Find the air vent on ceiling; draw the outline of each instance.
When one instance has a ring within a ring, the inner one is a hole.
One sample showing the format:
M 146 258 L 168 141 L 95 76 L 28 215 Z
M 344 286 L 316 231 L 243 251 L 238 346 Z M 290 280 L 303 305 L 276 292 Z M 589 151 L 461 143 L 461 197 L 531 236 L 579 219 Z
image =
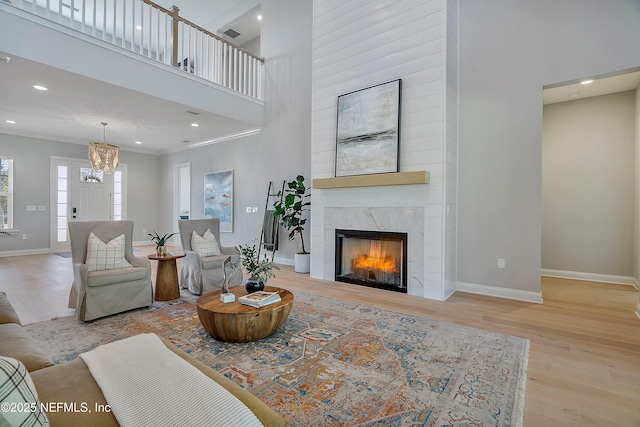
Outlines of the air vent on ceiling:
M 195 115 L 200 115 L 200 113 L 196 111 L 192 110 L 186 110 L 187 113 Z
M 224 32 L 224 34 L 234 39 L 240 35 L 241 34 L 231 28 L 230 28 Z

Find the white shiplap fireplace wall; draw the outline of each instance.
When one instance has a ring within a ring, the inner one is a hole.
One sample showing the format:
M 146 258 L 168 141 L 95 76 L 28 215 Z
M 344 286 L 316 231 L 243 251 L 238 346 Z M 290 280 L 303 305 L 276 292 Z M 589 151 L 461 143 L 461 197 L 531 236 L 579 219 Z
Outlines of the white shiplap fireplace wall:
M 430 184 L 360 187 L 312 190 L 311 243 L 312 262 L 311 277 L 334 280 L 334 228 L 405 232 L 409 233 L 408 294 L 443 300 L 455 292 L 456 280 L 457 93 L 457 0 L 353 0 L 349 2 L 338 0 L 314 0 L 313 92 L 312 101 L 312 179 L 335 177 L 336 115 L 337 97 L 342 94 L 400 78 L 402 83 L 400 162 L 400 172 L 427 170 L 430 174 Z

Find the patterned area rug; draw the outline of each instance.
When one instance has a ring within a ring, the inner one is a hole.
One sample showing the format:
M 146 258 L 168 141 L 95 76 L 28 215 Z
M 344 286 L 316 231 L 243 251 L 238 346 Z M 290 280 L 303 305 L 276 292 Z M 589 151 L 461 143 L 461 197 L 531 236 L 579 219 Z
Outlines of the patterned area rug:
M 294 305 L 290 317 L 276 334 L 257 342 L 244 344 L 219 342 L 211 338 L 199 323 L 193 297 L 183 292 L 182 299 L 169 303 L 156 303 L 149 308 L 133 311 L 86 323 L 67 317 L 25 326 L 29 332 L 58 364 L 102 344 L 144 332 L 153 332 L 170 340 L 179 347 L 225 375 L 258 397 L 284 417 L 293 426 L 357 425 L 364 426 L 500 426 L 522 425 L 529 340 L 445 323 L 296 291 Z

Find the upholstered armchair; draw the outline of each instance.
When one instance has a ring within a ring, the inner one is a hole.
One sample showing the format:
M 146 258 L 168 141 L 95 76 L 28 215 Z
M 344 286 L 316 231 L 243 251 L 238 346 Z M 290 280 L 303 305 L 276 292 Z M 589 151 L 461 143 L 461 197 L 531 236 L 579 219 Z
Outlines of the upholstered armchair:
M 222 287 L 225 278 L 224 269 L 224 261 L 230 257 L 232 262 L 227 264 L 227 279 L 230 286 L 242 283 L 242 273 L 238 255 L 233 247 L 224 247 L 220 245 L 220 237 L 219 232 L 220 224 L 218 218 L 211 219 L 183 220 L 178 221 L 182 248 L 186 255 L 182 260 L 182 265 L 179 277 L 179 283 L 182 288 L 188 288 L 190 292 L 199 295 Z
M 117 313 L 153 304 L 153 293 L 150 262 L 147 258 L 134 256 L 132 247 L 133 229 L 133 222 L 129 220 L 117 221 L 74 221 L 68 223 L 71 248 L 74 279 L 69 297 L 69 308 L 77 309 L 76 316 L 78 320 L 87 321 Z

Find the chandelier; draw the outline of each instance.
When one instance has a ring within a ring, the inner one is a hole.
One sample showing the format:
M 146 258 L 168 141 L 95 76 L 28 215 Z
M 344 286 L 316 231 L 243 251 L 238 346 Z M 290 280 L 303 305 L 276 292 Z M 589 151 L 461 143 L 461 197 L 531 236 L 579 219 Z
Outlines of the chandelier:
M 103 171 L 107 174 L 113 174 L 118 166 L 119 160 L 119 147 L 111 144 L 106 144 L 106 122 L 102 122 L 103 128 L 103 142 L 93 142 L 89 144 L 88 155 L 92 169 L 96 172 Z

